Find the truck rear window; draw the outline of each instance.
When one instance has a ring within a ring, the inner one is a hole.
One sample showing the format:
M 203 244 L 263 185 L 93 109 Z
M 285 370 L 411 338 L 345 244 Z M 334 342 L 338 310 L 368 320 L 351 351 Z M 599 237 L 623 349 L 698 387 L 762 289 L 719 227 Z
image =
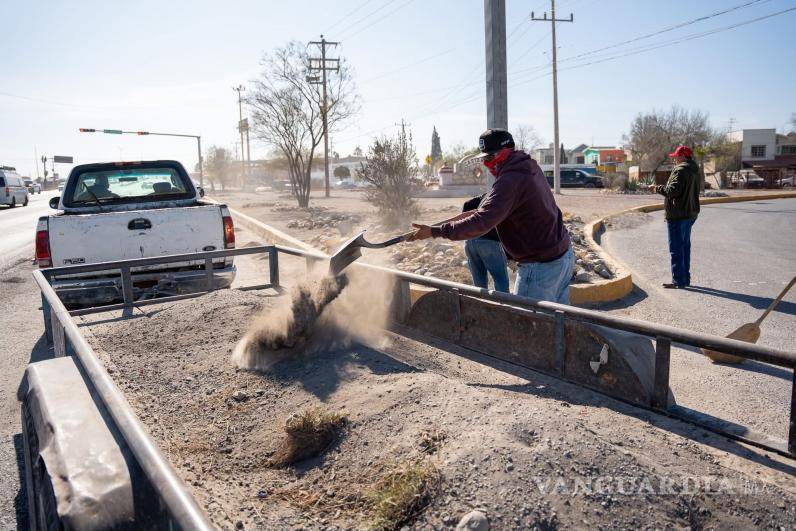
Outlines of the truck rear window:
M 82 173 L 77 178 L 75 185 L 67 202 L 71 206 L 94 205 L 100 203 L 121 203 L 139 201 L 154 201 L 170 199 L 181 199 L 193 197 L 193 191 L 188 189 L 182 178 L 174 168 L 138 168 L 136 169 L 117 169 Z
M 0 187 L 4 187 L 6 186 L 4 177 L 0 177 Z

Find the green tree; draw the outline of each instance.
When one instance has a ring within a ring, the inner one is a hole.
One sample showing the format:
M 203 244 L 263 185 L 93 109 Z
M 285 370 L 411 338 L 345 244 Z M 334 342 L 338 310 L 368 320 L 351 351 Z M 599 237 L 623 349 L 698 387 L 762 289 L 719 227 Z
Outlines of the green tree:
M 440 138 L 435 126 L 433 128 L 431 140 L 431 152 L 430 154 L 432 162 L 432 170 L 440 160 L 441 161 L 443 155 L 441 145 Z
M 341 179 L 346 179 L 351 177 L 351 173 L 348 167 L 343 165 L 335 167 L 333 174 L 336 178 Z

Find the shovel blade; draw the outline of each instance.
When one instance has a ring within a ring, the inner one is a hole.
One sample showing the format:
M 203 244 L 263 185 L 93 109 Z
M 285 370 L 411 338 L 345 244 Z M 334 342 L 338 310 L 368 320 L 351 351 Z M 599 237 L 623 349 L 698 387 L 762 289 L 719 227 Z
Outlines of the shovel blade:
M 360 233 L 350 239 L 338 248 L 330 258 L 329 271 L 329 276 L 337 276 L 349 265 L 358 259 L 361 255 L 361 247 L 367 243 L 364 239 L 364 233 Z

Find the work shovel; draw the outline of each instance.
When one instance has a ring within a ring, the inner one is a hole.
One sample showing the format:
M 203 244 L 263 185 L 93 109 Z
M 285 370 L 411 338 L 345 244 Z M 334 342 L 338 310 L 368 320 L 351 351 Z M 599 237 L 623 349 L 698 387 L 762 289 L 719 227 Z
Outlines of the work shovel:
M 375 249 L 388 247 L 405 241 L 409 237 L 416 233 L 413 231 L 405 233 L 383 242 L 375 243 L 369 242 L 364 239 L 364 231 L 346 241 L 331 257 L 329 269 L 329 276 L 336 276 L 342 272 L 345 268 L 358 259 L 361 255 L 361 248 L 371 248 Z

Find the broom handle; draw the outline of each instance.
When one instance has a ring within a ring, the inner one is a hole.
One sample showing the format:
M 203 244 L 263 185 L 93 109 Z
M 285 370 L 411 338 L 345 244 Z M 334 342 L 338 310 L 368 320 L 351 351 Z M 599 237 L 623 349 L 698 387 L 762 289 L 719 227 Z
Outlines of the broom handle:
M 766 310 L 756 322 L 757 325 L 759 326 L 764 319 L 778 304 L 782 300 L 786 294 L 796 282 L 796 275 L 779 295 L 770 305 Z

